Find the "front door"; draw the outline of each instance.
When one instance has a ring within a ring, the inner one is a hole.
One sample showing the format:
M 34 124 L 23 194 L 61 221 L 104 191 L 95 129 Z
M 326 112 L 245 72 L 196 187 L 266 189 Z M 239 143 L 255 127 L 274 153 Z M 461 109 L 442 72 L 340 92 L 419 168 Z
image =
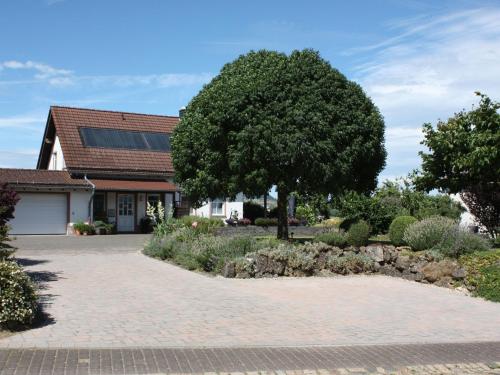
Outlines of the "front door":
M 135 209 L 134 194 L 118 194 L 118 209 L 117 232 L 133 232 L 135 228 L 134 223 L 134 207 Z

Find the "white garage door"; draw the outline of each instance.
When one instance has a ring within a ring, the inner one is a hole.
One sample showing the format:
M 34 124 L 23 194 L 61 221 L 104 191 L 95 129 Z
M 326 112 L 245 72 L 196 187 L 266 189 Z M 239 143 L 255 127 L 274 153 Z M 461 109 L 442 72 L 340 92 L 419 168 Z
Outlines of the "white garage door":
M 16 206 L 14 214 L 15 218 L 8 223 L 12 227 L 11 234 L 65 234 L 67 223 L 67 198 L 66 194 L 62 194 L 48 193 L 44 194 L 38 193 L 19 193 L 20 199 Z

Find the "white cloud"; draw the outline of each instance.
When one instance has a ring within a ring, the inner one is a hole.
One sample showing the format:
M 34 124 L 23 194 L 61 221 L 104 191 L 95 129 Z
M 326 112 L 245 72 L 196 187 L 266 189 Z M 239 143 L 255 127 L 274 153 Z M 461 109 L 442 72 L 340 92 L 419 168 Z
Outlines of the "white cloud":
M 35 70 L 34 79 L 41 81 L 45 81 L 54 86 L 63 86 L 74 83 L 72 81 L 73 72 L 70 70 L 56 68 L 46 64 L 38 62 L 30 61 L 22 62 L 14 60 L 0 62 L 0 67 L 6 70 L 8 69 L 13 70 Z
M 428 121 L 433 122 L 440 118 L 445 118 L 464 108 L 469 109 L 472 103 L 476 102 L 474 91 L 481 91 L 495 98 L 500 97 L 500 21 L 500 9 L 475 9 L 436 17 L 427 21 L 417 18 L 407 22 L 400 22 L 398 28 L 400 34 L 376 44 L 359 49 L 357 51 L 369 50 L 376 53 L 372 60 L 358 67 L 356 77 L 379 107 L 390 125 L 412 124 L 413 126 Z
M 160 88 L 186 86 L 199 85 L 209 82 L 213 76 L 211 73 L 197 73 L 193 74 L 181 73 L 172 73 L 141 75 L 77 75 L 71 70 L 56 68 L 47 64 L 38 62 L 30 61 L 23 62 L 14 60 L 0 62 L 0 70 L 31 70 L 35 71 L 33 79 L 25 80 L 16 80 L 12 81 L 6 80 L 0 81 L 1 85 L 12 84 L 22 84 L 45 83 L 51 86 L 62 87 L 76 85 L 80 84 L 84 85 L 125 87 L 138 86 L 151 86 Z
M 481 8 L 445 14 L 435 17 L 424 15 L 393 23 L 390 29 L 396 32 L 394 36 L 369 46 L 347 51 L 348 54 L 356 54 L 361 61 L 355 70 L 355 80 L 361 84 L 379 108 L 386 121 L 386 145 L 388 152 L 387 166 L 381 176 L 401 176 L 420 166 L 421 161 L 417 153 L 425 147 L 419 144 L 423 137 L 420 129 L 424 122 L 436 123 L 440 119 L 445 120 L 462 109 L 469 110 L 478 100 L 475 91 L 481 91 L 496 100 L 500 100 L 500 8 Z
M 40 125 L 45 123 L 45 118 L 41 117 L 27 116 L 18 116 L 14 117 L 0 117 L 0 128 L 28 128 L 39 127 Z

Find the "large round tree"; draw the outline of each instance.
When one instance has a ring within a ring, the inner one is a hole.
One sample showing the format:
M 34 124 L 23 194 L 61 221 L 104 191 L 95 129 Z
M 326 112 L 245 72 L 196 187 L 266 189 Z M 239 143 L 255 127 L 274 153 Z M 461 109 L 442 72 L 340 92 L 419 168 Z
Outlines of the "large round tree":
M 173 160 L 177 181 L 193 205 L 200 205 L 209 198 L 232 197 L 241 192 L 248 196 L 257 196 L 276 186 L 278 197 L 278 238 L 288 238 L 287 211 L 287 198 L 292 191 L 307 194 L 336 194 L 346 189 L 365 192 L 375 189 L 377 176 L 385 164 L 384 123 L 379 111 L 358 84 L 350 81 L 313 50 L 294 51 L 288 56 L 283 53 L 263 50 L 249 53 L 224 66 L 219 74 L 192 99 L 172 137 Z

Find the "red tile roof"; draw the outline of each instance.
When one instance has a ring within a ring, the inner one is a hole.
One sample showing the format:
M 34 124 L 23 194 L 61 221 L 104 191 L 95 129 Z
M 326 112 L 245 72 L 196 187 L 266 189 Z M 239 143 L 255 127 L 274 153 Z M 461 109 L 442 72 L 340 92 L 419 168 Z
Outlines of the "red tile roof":
M 6 183 L 12 186 L 21 185 L 53 186 L 67 186 L 87 188 L 92 188 L 84 179 L 73 179 L 67 171 L 44 170 L 32 169 L 6 169 L 0 168 L 0 183 Z
M 56 130 L 60 141 L 66 165 L 69 170 L 91 170 L 136 171 L 160 173 L 173 173 L 173 168 L 170 152 L 161 152 L 85 147 L 82 142 L 79 131 L 79 127 L 88 127 L 166 133 L 170 134 L 179 121 L 179 117 L 139 114 L 133 113 L 86 109 L 52 106 L 51 113 Z
M 139 191 L 143 192 L 152 191 L 179 191 L 178 187 L 174 184 L 169 182 L 161 181 L 142 181 L 120 180 L 108 180 L 92 179 L 91 181 L 95 186 L 97 190 L 120 191 Z

